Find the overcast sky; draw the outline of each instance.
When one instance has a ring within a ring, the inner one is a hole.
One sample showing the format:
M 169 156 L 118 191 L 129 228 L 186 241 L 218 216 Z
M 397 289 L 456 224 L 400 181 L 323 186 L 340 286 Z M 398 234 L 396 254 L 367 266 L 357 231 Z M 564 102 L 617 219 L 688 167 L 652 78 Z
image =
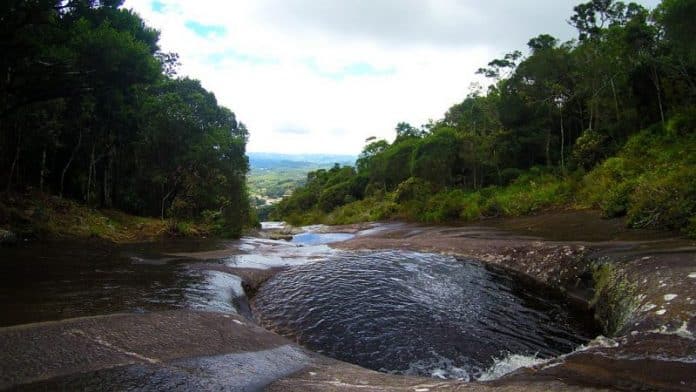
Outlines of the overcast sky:
M 181 57 L 180 74 L 201 80 L 204 87 L 214 92 L 221 104 L 233 110 L 250 131 L 249 151 L 296 153 L 360 153 L 366 138 L 373 136 L 393 141 L 395 125 L 402 120 L 417 126 L 440 118 L 449 107 L 465 98 L 473 82 L 481 81 L 474 71 L 507 52 L 524 48 L 527 41 L 538 34 L 547 33 L 563 40 L 574 38 L 576 33 L 566 22 L 578 0 L 181 0 L 126 0 L 125 7 L 134 9 L 152 26 L 160 30 L 162 50 L 177 52 Z M 659 0 L 640 0 L 641 4 L 653 9 Z

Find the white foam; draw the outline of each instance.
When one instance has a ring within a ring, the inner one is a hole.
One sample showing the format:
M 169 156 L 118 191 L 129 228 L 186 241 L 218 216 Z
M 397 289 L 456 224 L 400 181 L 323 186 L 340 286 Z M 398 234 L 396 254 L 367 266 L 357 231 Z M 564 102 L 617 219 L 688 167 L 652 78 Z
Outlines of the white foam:
M 675 294 L 667 294 L 663 297 L 665 301 L 670 301 L 677 297 L 679 295 Z
M 478 381 L 489 381 L 497 379 L 505 375 L 524 367 L 531 367 L 546 363 L 548 360 L 541 359 L 536 356 L 528 356 L 517 354 L 510 354 L 502 358 L 498 358 L 494 359 L 494 364 L 477 378 Z
M 601 348 L 615 348 L 619 346 L 619 342 L 613 339 L 600 335 L 595 338 L 586 344 L 580 346 L 575 350 L 567 355 L 573 354 L 573 353 L 585 351 L 589 349 L 600 347 Z
M 236 309 L 232 303 L 232 299 L 245 295 L 241 278 L 237 276 L 223 272 L 217 271 L 204 271 L 203 275 L 204 279 L 198 285 L 192 285 L 185 290 L 185 295 L 188 306 L 194 309 L 199 309 L 216 312 L 238 313 Z
M 248 251 L 253 248 L 256 253 L 247 253 L 230 255 L 224 259 L 225 264 L 231 267 L 242 268 L 265 269 L 276 267 L 300 265 L 322 260 L 338 252 L 338 251 L 326 245 L 314 245 L 302 246 L 284 241 L 262 239 L 244 238 L 239 250 Z
M 429 373 L 430 376 L 442 379 L 455 379 L 467 382 L 471 381 L 471 377 L 468 371 L 465 369 L 454 365 L 454 361 L 439 354 L 439 353 L 432 351 L 432 357 L 419 360 L 410 363 L 408 369 L 404 371 L 399 371 L 394 373 L 417 376 Z
M 668 326 L 664 325 L 656 329 L 648 331 L 646 332 L 672 335 L 676 335 L 680 337 L 693 340 L 695 339 L 693 334 L 688 328 L 688 322 L 683 322 L 679 328 L 674 329 L 670 329 Z
M 561 355 L 557 357 L 546 359 L 539 358 L 535 355 L 531 356 L 530 355 L 510 354 L 501 358 L 494 358 L 494 364 L 477 378 L 477 381 L 489 381 L 497 379 L 522 368 L 544 365 L 543 368 L 549 368 L 562 364 L 564 358 L 578 352 L 584 351 L 598 347 L 611 348 L 618 347 L 619 343 L 613 339 L 600 335 L 586 344 L 580 346 L 571 353 Z
M 261 222 L 261 226 L 262 230 L 283 229 L 287 226 L 285 222 L 275 221 L 267 221 L 265 222 Z

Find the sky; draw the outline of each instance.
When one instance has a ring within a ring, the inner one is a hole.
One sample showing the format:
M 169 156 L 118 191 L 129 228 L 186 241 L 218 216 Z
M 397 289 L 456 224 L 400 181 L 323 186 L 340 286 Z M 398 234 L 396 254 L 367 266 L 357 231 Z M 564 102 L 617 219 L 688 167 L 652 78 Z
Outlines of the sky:
M 125 0 L 125 7 L 135 10 L 147 23 L 161 31 L 160 45 L 163 51 L 179 53 L 182 65 L 178 74 L 201 80 L 203 86 L 215 94 L 220 104 L 231 109 L 250 131 L 248 152 L 359 154 L 369 136 L 393 141 L 396 123 L 404 121 L 416 126 L 441 118 L 449 107 L 463 100 L 476 84 L 486 86 L 488 82 L 474 73 L 477 69 L 513 50 L 524 50 L 529 39 L 541 33 L 550 34 L 564 41 L 575 37 L 575 31 L 566 23 L 579 0 L 180 0 Z M 636 1 L 649 8 L 654 8 L 659 0 Z

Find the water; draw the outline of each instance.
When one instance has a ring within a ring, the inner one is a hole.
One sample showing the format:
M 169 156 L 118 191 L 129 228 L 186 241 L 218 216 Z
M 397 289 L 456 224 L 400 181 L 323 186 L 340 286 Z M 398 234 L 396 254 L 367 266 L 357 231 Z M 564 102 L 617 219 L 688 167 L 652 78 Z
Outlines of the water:
M 328 244 L 334 242 L 345 241 L 354 237 L 354 234 L 340 233 L 321 233 L 307 232 L 293 236 L 292 243 L 308 245 L 315 245 Z
M 175 309 L 196 309 L 219 312 L 248 314 L 240 279 L 234 273 L 235 268 L 263 269 L 288 266 L 292 269 L 280 274 L 261 289 L 256 300 L 257 317 L 262 324 L 325 354 L 377 370 L 405 374 L 467 379 L 477 378 L 487 369 L 496 369 L 568 352 L 591 337 L 594 332 L 583 315 L 569 312 L 567 305 L 548 292 L 505 272 L 444 256 L 407 252 L 352 253 L 336 251 L 326 244 L 350 238 L 352 234 L 322 233 L 320 228 L 310 228 L 289 242 L 246 237 L 238 241 L 166 241 L 146 244 L 116 245 L 87 241 L 57 241 L 0 250 L 0 326 L 121 312 L 144 312 Z M 498 368 L 491 366 L 497 357 Z
M 478 378 L 499 359 L 521 356 L 545 358 L 569 352 L 595 336 L 590 314 L 570 312 L 569 305 L 560 299 L 557 294 L 531 284 L 521 277 L 473 262 L 465 262 L 448 256 L 398 251 L 386 251 L 375 253 L 344 253 L 321 263 L 313 263 L 296 267 L 275 277 L 260 289 L 255 300 L 256 317 L 263 326 L 295 339 L 312 350 L 375 370 L 394 373 L 470 380 Z
M 142 312 L 177 309 L 191 309 L 230 313 L 239 313 L 239 299 L 244 296 L 240 278 L 234 275 L 234 268 L 248 268 L 263 269 L 292 266 L 321 261 L 336 252 L 326 245 L 343 235 L 313 234 L 304 243 L 302 236 L 294 242 L 280 241 L 247 237 L 237 241 L 195 240 L 168 240 L 150 243 L 118 245 L 97 241 L 58 241 L 27 244 L 12 248 L 0 248 L 0 327 L 19 324 L 122 312 Z
M 0 326 L 119 312 L 140 312 L 186 308 L 230 312 L 236 312 L 231 301 L 236 297 L 243 294 L 239 280 L 236 276 L 222 272 L 195 268 L 190 268 L 202 261 L 168 255 L 167 252 L 207 250 L 226 246 L 219 243 L 200 243 L 195 241 L 158 243 L 134 245 L 115 245 L 77 241 L 45 242 L 25 247 L 0 249 Z

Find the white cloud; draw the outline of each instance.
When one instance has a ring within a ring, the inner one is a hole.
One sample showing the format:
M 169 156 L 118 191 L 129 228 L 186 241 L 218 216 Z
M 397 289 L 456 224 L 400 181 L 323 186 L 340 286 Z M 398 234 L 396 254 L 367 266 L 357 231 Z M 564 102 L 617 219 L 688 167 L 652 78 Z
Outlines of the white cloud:
M 470 0 L 359 0 L 352 1 L 280 0 L 217 1 L 213 0 L 159 0 L 165 7 L 155 12 L 151 0 L 126 0 L 125 7 L 135 9 L 151 26 L 160 29 L 162 50 L 180 53 L 182 65 L 180 74 L 202 80 L 204 87 L 214 92 L 221 104 L 233 110 L 250 131 L 249 151 L 350 153 L 357 155 L 369 135 L 392 140 L 396 123 L 406 121 L 416 126 L 441 117 L 448 108 L 465 97 L 472 82 L 480 79 L 473 72 L 490 60 L 514 49 L 522 49 L 528 39 L 546 31 L 566 40 L 574 33 L 565 23 L 576 2 L 567 0 L 512 1 L 490 0 L 484 3 Z M 196 34 L 207 26 L 211 27 L 211 34 Z

